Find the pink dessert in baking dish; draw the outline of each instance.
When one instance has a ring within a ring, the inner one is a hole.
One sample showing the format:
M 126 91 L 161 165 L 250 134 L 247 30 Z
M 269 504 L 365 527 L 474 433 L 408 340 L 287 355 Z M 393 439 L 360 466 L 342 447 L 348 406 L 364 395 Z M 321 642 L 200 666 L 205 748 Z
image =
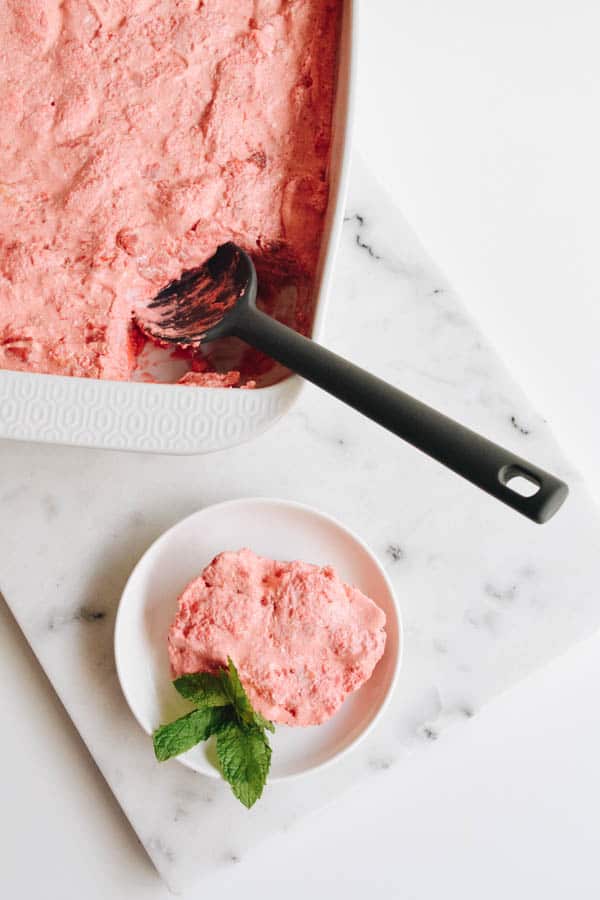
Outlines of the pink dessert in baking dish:
M 113 379 L 130 379 L 144 340 L 131 321 L 132 304 L 154 294 L 184 269 L 199 265 L 227 240 L 234 240 L 254 256 L 259 275 L 262 305 L 294 327 L 307 332 L 311 321 L 311 283 L 315 273 L 328 193 L 328 168 L 335 64 L 342 0 L 43 0 L 5 0 L 0 18 L 0 114 L 5 125 L 0 132 L 0 368 Z M 185 383 L 225 385 L 245 383 L 250 375 L 264 376 L 271 364 L 254 351 L 215 348 Z M 226 376 L 229 369 L 241 371 L 240 378 Z
M 303 726 L 321 724 L 335 713 L 349 694 L 361 687 L 370 677 L 385 648 L 385 614 L 370 598 L 342 581 L 333 569 L 300 562 L 278 562 L 255 555 L 250 549 L 220 553 L 180 595 L 178 612 L 168 634 L 168 650 L 174 676 L 202 672 L 215 672 L 226 666 L 228 656 L 233 659 L 253 707 L 269 720 L 282 724 Z

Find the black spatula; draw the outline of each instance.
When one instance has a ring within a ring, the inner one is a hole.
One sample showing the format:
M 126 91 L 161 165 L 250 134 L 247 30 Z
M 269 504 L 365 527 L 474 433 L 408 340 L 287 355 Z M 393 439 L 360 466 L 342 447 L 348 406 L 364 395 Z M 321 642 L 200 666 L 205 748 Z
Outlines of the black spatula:
M 569 487 L 559 479 L 481 436 L 275 320 L 256 308 L 257 276 L 251 257 L 235 244 L 227 243 L 203 266 L 183 273 L 180 279 L 171 283 L 148 305 L 136 313 L 138 324 L 147 335 L 160 342 L 188 346 L 230 336 L 241 338 L 357 410 L 533 521 L 543 523 L 551 518 L 567 497 Z M 525 496 L 513 488 L 519 479 L 529 486 L 531 495 Z

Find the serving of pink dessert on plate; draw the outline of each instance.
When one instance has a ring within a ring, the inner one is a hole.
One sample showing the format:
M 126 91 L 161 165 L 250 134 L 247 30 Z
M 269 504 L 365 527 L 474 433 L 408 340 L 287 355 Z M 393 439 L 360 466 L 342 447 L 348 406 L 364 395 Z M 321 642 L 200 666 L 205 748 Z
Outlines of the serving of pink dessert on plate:
M 265 0 L 155 0 L 6 0 L 0 22 L 0 109 L 7 126 L 0 135 L 0 369 L 122 380 L 132 378 L 144 340 L 130 316 L 134 303 L 150 298 L 184 269 L 201 264 L 222 242 L 233 239 L 254 256 L 261 286 L 261 302 L 267 310 L 303 332 L 311 330 L 312 295 L 329 188 L 328 171 L 337 46 L 342 3 L 338 0 L 296 0 L 292 4 Z M 186 383 L 224 386 L 245 383 L 254 375 L 268 383 L 271 361 L 235 343 L 211 349 Z M 227 379 L 228 370 L 242 373 Z
M 338 761 L 373 730 L 389 707 L 400 669 L 403 644 L 401 617 L 393 589 L 382 565 L 360 538 L 326 514 L 297 503 L 270 498 L 241 498 L 206 507 L 177 523 L 149 546 L 132 573 L 123 592 L 115 624 L 115 659 L 119 681 L 129 706 L 143 730 L 153 738 L 156 759 L 162 762 L 174 758 L 187 768 L 212 778 L 224 775 L 213 754 L 233 721 L 264 749 L 268 740 L 273 752 L 267 779 L 271 782 L 297 777 Z M 276 723 L 273 734 L 265 722 Z
M 304 562 L 279 562 L 258 556 L 248 549 L 220 554 L 188 585 L 179 598 L 177 615 L 169 631 L 167 647 L 174 676 L 202 672 L 215 673 L 227 665 L 228 656 L 233 659 L 253 707 L 267 719 L 280 724 L 306 726 L 324 723 L 339 709 L 347 696 L 360 688 L 371 676 L 385 649 L 385 614 L 373 601 L 359 590 L 343 582 L 331 567 L 321 567 Z

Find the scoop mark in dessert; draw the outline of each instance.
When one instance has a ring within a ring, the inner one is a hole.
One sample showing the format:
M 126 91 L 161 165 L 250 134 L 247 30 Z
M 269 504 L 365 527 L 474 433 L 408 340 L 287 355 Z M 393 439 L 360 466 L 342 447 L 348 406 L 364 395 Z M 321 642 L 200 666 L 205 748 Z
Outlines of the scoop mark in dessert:
M 405 558 L 405 554 L 403 548 L 398 544 L 393 543 L 388 545 L 386 552 L 393 562 L 399 562 Z
M 358 247 L 365 250 L 371 258 L 378 261 L 382 259 L 382 256 L 375 252 L 371 244 L 367 243 L 361 236 L 361 231 L 365 225 L 365 217 L 358 213 L 353 214 L 355 215 L 345 217 L 344 221 L 347 222 L 355 221 L 358 225 L 358 229 L 355 235 L 355 241 Z
M 512 415 L 510 419 L 512 425 L 517 431 L 523 435 L 528 435 L 531 433 L 529 428 L 523 425 L 517 420 L 516 416 Z

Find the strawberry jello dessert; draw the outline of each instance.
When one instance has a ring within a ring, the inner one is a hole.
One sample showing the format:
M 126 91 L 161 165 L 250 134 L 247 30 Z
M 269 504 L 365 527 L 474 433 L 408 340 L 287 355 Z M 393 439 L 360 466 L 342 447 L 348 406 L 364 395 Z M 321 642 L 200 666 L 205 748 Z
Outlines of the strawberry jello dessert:
M 202 672 L 217 673 L 232 658 L 253 707 L 267 719 L 280 724 L 303 726 L 322 724 L 338 710 L 348 695 L 357 690 L 370 678 L 385 649 L 385 614 L 370 598 L 342 581 L 333 569 L 302 562 L 279 562 L 258 556 L 248 549 L 220 553 L 180 595 L 177 614 L 168 633 L 168 649 L 173 676 Z
M 328 168 L 341 0 L 152 0 L 5 0 L 0 18 L 0 146 L 0 368 L 106 379 L 131 379 L 144 339 L 132 321 L 133 304 L 149 299 L 185 269 L 200 265 L 223 243 L 232 239 L 253 255 L 258 270 L 263 308 L 305 333 L 310 330 L 312 292 L 328 195 Z M 236 343 L 215 348 L 191 366 L 187 384 L 244 384 L 253 375 L 268 380 L 271 362 Z M 226 376 L 233 368 L 242 376 Z

